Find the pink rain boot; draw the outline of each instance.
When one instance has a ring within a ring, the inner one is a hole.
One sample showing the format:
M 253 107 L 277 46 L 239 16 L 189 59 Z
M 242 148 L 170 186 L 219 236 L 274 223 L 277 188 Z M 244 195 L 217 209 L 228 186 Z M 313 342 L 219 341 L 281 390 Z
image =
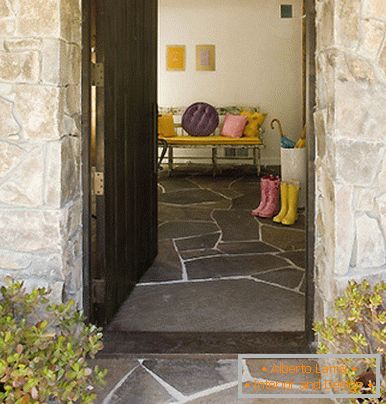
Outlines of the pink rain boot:
M 276 177 L 270 180 L 268 184 L 268 197 L 267 202 L 263 209 L 259 213 L 259 217 L 266 218 L 271 218 L 277 214 L 279 210 L 279 198 L 280 178 Z
M 268 186 L 271 178 L 272 177 L 268 175 L 261 178 L 260 188 L 261 194 L 261 201 L 258 207 L 251 212 L 252 217 L 253 216 L 259 216 L 260 211 L 263 210 L 267 202 L 268 198 Z

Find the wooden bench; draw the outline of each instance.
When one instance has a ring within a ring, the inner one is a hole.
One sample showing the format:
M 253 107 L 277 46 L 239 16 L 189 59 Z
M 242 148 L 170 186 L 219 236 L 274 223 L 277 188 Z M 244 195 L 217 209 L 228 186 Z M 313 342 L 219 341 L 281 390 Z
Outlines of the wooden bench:
M 172 137 L 159 137 L 158 142 L 162 149 L 161 155 L 159 161 L 160 166 L 167 152 L 168 154 L 168 162 L 169 176 L 173 172 L 175 160 L 202 160 L 206 158 L 202 156 L 190 156 L 176 157 L 174 154 L 174 149 L 197 149 L 201 148 L 206 149 L 211 149 L 211 156 L 213 175 L 216 176 L 219 160 L 250 160 L 256 168 L 257 175 L 260 175 L 261 169 L 261 150 L 265 148 L 262 138 L 264 130 L 260 127 L 260 137 L 251 137 L 231 138 L 220 135 L 220 128 L 222 125 L 223 119 L 226 113 L 238 113 L 243 109 L 253 109 L 248 107 L 229 107 L 227 108 L 217 108 L 220 116 L 220 124 L 214 133 L 208 136 L 191 136 L 185 132 L 180 123 L 175 123 L 176 132 L 176 136 Z M 237 157 L 225 157 L 219 156 L 218 150 L 227 148 L 236 149 L 252 150 L 252 155 Z M 181 116 L 177 112 L 181 112 L 184 108 L 161 109 L 159 113 L 173 113 L 175 118 Z

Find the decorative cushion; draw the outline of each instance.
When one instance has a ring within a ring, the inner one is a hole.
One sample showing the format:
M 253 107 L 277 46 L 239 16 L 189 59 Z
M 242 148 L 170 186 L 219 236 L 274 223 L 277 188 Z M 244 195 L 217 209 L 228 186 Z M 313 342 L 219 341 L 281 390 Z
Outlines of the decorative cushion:
M 189 135 L 194 136 L 207 136 L 213 133 L 219 124 L 219 116 L 215 108 L 207 103 L 200 102 L 193 104 L 187 108 L 182 117 L 181 123 L 183 128 Z
M 221 134 L 223 136 L 233 138 L 240 138 L 243 134 L 245 127 L 247 123 L 247 117 L 240 115 L 235 115 L 227 114 L 224 119 L 224 123 Z
M 241 111 L 240 115 L 247 117 L 248 122 L 244 130 L 244 136 L 249 137 L 259 137 L 259 130 L 262 125 L 264 122 L 267 115 L 259 112 Z
M 166 114 L 164 115 L 160 115 L 158 118 L 158 135 L 161 137 L 171 137 L 176 136 L 176 131 L 175 131 L 173 115 L 171 114 Z

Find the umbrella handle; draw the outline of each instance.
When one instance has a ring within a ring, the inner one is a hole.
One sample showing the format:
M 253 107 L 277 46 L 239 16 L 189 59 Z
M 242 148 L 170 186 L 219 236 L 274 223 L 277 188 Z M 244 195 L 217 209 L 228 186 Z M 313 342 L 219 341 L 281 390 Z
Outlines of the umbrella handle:
M 302 138 L 300 139 L 305 139 L 306 137 L 307 130 L 307 126 L 305 125 L 304 125 L 302 133 L 300 137 Z
M 275 129 L 274 123 L 277 123 L 279 128 L 280 136 L 283 137 L 284 137 L 284 135 L 281 123 L 279 120 L 280 119 L 273 119 L 271 122 L 271 129 Z

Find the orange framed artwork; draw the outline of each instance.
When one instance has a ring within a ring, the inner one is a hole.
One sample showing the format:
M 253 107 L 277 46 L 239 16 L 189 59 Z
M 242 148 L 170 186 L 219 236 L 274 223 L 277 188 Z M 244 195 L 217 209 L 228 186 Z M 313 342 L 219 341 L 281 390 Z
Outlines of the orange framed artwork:
M 166 67 L 167 71 L 185 71 L 186 49 L 185 45 L 167 45 L 166 50 Z

